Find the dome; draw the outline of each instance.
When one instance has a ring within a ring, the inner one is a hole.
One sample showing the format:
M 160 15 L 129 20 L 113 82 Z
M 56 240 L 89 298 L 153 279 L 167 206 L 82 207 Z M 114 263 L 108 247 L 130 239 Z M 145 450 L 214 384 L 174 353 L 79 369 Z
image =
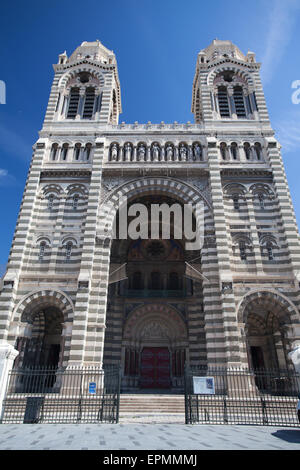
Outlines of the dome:
M 75 50 L 67 61 L 68 63 L 84 59 L 85 58 L 106 64 L 115 64 L 116 62 L 115 56 L 113 52 L 108 49 L 98 40 L 90 42 L 85 41 L 78 47 Z
M 230 40 L 224 40 L 214 39 L 211 44 L 200 52 L 201 53 L 206 55 L 208 61 L 214 60 L 219 57 L 223 57 L 234 58 L 239 60 L 246 61 L 246 56 L 242 53 L 238 47 L 233 44 Z

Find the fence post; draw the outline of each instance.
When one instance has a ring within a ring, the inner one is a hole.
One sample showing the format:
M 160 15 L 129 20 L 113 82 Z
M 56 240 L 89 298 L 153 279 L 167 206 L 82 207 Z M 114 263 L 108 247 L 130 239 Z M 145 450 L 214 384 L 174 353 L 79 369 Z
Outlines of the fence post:
M 188 393 L 189 395 L 188 386 L 188 378 L 189 380 L 188 371 L 188 367 L 186 363 L 185 362 L 184 369 L 184 385 L 185 403 L 185 424 L 190 424 L 189 413 L 189 406 L 191 406 L 191 405 L 188 399 Z
M 0 343 L 0 422 L 2 422 L 3 409 L 3 403 L 5 396 L 7 385 L 8 378 L 10 370 L 12 369 L 13 363 L 15 359 L 19 353 L 14 347 L 5 341 Z
M 223 417 L 225 425 L 226 424 L 228 424 L 228 420 L 227 405 L 226 397 L 224 396 L 223 400 L 224 406 L 224 412 Z
M 120 402 L 120 398 L 121 380 L 121 376 L 122 372 L 120 364 L 118 367 L 118 379 L 117 396 L 117 402 L 116 417 L 115 422 L 117 423 L 119 422 L 119 418 Z

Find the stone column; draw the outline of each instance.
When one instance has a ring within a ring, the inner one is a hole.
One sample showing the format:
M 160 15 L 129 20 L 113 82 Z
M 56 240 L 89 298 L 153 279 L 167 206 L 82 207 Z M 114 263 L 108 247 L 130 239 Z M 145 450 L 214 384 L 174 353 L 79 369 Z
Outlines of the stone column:
M 3 409 L 2 410 L 3 405 L 3 401 L 5 397 L 6 390 L 8 378 L 9 373 L 12 368 L 15 359 L 19 353 L 14 347 L 5 341 L 1 341 L 0 344 L 0 423 L 2 419 Z
M 151 145 L 149 144 L 146 150 L 146 159 L 147 163 L 149 161 L 151 161 Z
M 94 109 L 95 115 L 95 119 L 96 121 L 99 120 L 100 111 L 101 107 L 102 95 L 101 91 L 98 89 L 96 89 L 95 100 L 95 111 Z
M 263 275 L 263 266 L 261 252 L 260 243 L 257 228 L 253 199 L 254 196 L 252 194 L 248 194 L 246 197 L 250 228 L 253 245 L 254 255 L 256 270 L 257 274 Z
M 80 90 L 80 96 L 77 111 L 76 118 L 74 119 L 79 120 L 81 119 L 81 117 L 83 108 L 85 93 L 85 88 L 81 87 Z
M 229 104 L 231 112 L 231 118 L 236 119 L 237 119 L 235 104 L 233 96 L 233 89 L 232 87 L 228 87 L 227 89 L 228 93 Z
M 80 366 L 94 363 L 101 365 L 100 354 L 95 360 L 94 355 L 94 351 L 90 350 L 90 344 L 94 339 L 94 334 L 99 335 L 97 330 L 95 334 L 95 326 L 98 297 L 97 293 L 98 285 L 98 280 L 94 281 L 93 278 L 99 274 L 99 268 L 96 257 L 96 242 L 98 212 L 100 204 L 101 183 L 102 171 L 102 164 L 104 153 L 104 140 L 100 138 L 96 140 L 96 146 L 93 161 L 93 170 L 91 180 L 88 200 L 85 232 L 82 251 L 81 264 L 78 280 L 78 288 L 76 298 L 70 348 L 69 365 L 76 365 Z M 100 333 L 100 339 L 102 342 L 102 333 Z
M 37 198 L 40 179 L 40 173 L 45 152 L 45 139 L 39 139 L 36 144 L 30 167 L 30 171 L 27 179 L 17 223 L 11 248 L 7 267 L 7 271 L 3 279 L 3 288 L 0 294 L 0 308 L 1 312 L 0 325 L 0 340 L 7 340 L 7 337 L 11 316 L 16 303 L 19 276 L 22 270 L 26 268 L 27 263 L 30 258 L 30 252 L 35 239 L 35 226 L 34 222 L 37 217 Z
M 133 145 L 133 153 L 132 159 L 135 163 L 137 160 L 137 145 Z
M 210 173 L 210 187 L 213 211 L 215 239 L 214 263 L 210 265 L 210 270 L 206 271 L 206 263 L 202 260 L 203 272 L 210 282 L 203 282 L 204 307 L 205 311 L 205 325 L 207 341 L 207 352 L 209 365 L 232 366 L 240 365 L 239 335 L 233 289 L 233 284 L 230 260 L 230 249 L 224 207 L 221 173 L 218 157 L 217 143 L 215 138 L 208 138 L 208 161 Z
M 59 261 L 59 256 L 61 248 L 60 243 L 61 238 L 63 233 L 63 222 L 65 207 L 66 209 L 67 195 L 62 192 L 57 196 L 58 204 L 58 208 L 55 225 L 55 230 L 52 242 L 51 252 L 51 256 L 50 258 L 48 267 L 49 271 L 55 272 L 57 262 Z
M 285 239 L 282 244 L 286 245 L 287 257 L 287 261 L 290 265 L 293 274 L 295 287 L 294 292 L 293 301 L 298 310 L 300 305 L 300 291 L 299 287 L 300 275 L 300 258 L 299 235 L 297 223 L 292 202 L 280 151 L 280 147 L 275 138 L 271 137 L 266 138 L 268 143 L 267 152 L 267 159 L 272 169 L 273 175 L 274 187 L 282 224 L 283 231 L 282 235 Z M 293 313 L 291 316 L 291 322 L 296 333 L 298 330 L 299 314 Z M 299 333 L 297 333 L 295 339 L 299 339 Z

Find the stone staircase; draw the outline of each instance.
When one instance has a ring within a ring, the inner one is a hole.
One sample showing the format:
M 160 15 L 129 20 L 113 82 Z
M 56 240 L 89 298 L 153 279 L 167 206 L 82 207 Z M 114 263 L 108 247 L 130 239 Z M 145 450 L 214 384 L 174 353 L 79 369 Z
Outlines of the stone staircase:
M 120 394 L 120 405 L 119 412 L 120 422 L 133 423 L 172 423 L 170 422 L 184 423 L 185 419 L 185 412 L 184 395 L 166 394 Z

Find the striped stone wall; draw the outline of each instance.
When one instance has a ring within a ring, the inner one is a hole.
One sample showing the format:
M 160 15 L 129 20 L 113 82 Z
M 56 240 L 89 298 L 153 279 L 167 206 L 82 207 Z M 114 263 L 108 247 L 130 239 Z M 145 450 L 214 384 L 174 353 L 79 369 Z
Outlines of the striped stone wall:
M 200 253 L 203 281 L 197 285 L 192 299 L 184 302 L 189 348 L 189 361 L 194 364 L 236 365 L 247 364 L 246 326 L 248 313 L 247 304 L 258 298 L 261 306 L 274 305 L 274 311 L 280 314 L 286 310 L 288 320 L 287 337 L 290 346 L 300 340 L 299 293 L 300 254 L 298 229 L 278 144 L 273 135 L 259 73 L 259 65 L 237 60 L 232 64 L 219 60 L 198 66 L 194 82 L 194 111 L 196 124 L 117 125 L 120 110 L 119 87 L 116 66 L 85 61 L 60 64 L 56 67 L 43 127 L 33 153 L 0 297 L 0 339 L 15 344 L 23 327 L 21 311 L 32 313 L 48 304 L 64 310 L 66 303 L 68 312 L 64 317 L 62 365 L 116 363 L 122 358 L 122 338 L 127 308 L 121 299 L 108 293 L 111 241 L 100 232 L 108 218 L 103 205 L 109 201 L 116 209 L 120 196 L 127 196 L 131 201 L 144 195 L 168 196 L 185 203 L 205 202 L 205 241 Z M 250 119 L 222 119 L 216 116 L 211 97 L 213 80 L 217 73 L 232 68 L 248 81 L 250 93 L 255 92 L 257 110 Z M 66 120 L 61 112 L 67 80 L 82 71 L 93 71 L 99 79 L 102 109 L 90 120 Z M 191 153 L 193 142 L 200 142 L 203 148 L 202 160 L 151 160 L 151 144 L 157 140 L 163 147 L 168 141 L 178 145 L 185 141 Z M 109 157 L 110 144 L 132 142 L 135 158 L 139 142 L 146 142 L 148 157 L 141 163 L 138 159 L 111 161 Z M 52 143 L 69 144 L 68 159 L 51 161 L 50 155 Z M 75 161 L 74 150 L 77 142 L 92 145 L 91 158 Z M 242 236 L 246 241 L 246 260 L 241 259 L 238 242 Z M 220 147 L 222 142 L 226 143 L 228 155 L 224 160 Z M 261 144 L 261 158 L 255 156 L 255 142 Z M 230 150 L 231 143 L 236 143 L 238 155 L 235 159 Z M 251 148 L 251 158 L 247 159 L 244 147 L 245 141 Z M 272 241 L 272 260 L 267 251 L 267 240 Z M 72 243 L 71 251 L 68 256 L 68 243 Z M 238 208 L 233 202 L 238 194 Z M 40 245 L 43 241 L 45 245 L 42 255 Z M 79 199 L 74 203 L 75 194 Z

